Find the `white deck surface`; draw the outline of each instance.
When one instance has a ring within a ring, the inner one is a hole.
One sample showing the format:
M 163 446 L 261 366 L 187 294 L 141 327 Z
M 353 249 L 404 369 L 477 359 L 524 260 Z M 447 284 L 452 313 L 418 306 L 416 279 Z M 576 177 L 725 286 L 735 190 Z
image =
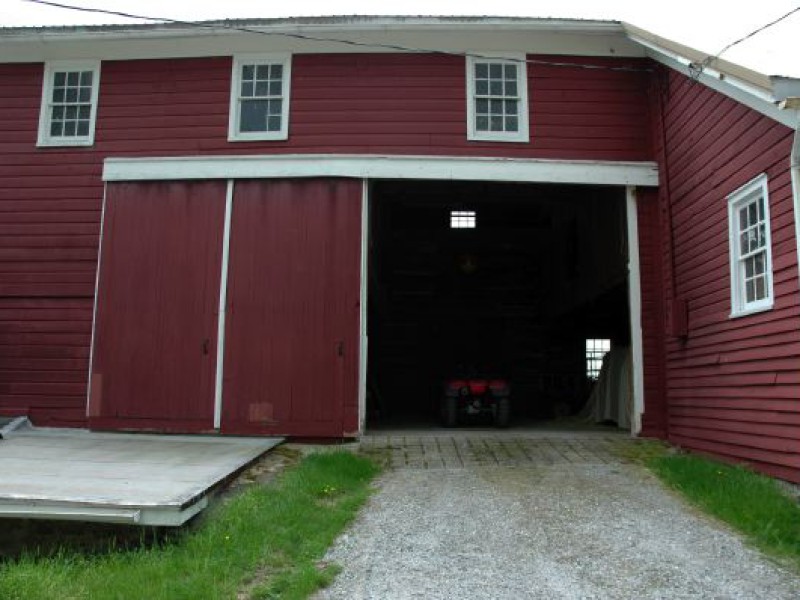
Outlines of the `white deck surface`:
M 80 519 L 159 525 L 178 525 L 206 507 L 206 493 L 224 479 L 281 442 L 282 438 L 250 438 L 211 436 L 186 436 L 89 432 L 85 430 L 28 427 L 15 430 L 0 441 L 0 517 Z

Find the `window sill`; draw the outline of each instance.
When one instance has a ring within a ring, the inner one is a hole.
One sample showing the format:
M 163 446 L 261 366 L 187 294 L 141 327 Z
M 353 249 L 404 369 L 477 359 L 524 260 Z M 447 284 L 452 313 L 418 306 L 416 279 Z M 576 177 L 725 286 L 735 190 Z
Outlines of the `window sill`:
M 774 302 L 771 301 L 767 304 L 760 305 L 747 308 L 734 312 L 732 312 L 729 316 L 730 319 L 734 319 L 764 312 L 771 310 L 774 306 Z
M 94 145 L 94 140 L 92 139 L 59 140 L 38 140 L 36 146 L 39 147 L 88 147 Z
M 284 141 L 288 139 L 288 133 L 279 132 L 281 133 L 245 135 L 247 134 L 228 135 L 228 142 L 241 142 L 264 141 Z
M 487 135 L 469 134 L 467 137 L 468 141 L 475 142 L 494 142 L 517 143 L 529 143 L 531 138 L 527 135 L 523 135 L 511 137 L 511 136 L 504 137 Z

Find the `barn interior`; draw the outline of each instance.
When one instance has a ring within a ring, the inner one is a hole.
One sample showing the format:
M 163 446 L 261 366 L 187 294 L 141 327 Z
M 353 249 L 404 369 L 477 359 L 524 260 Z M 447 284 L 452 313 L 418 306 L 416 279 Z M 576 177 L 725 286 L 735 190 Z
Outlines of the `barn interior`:
M 587 357 L 587 340 L 609 340 L 613 348 L 630 346 L 627 270 L 625 191 L 620 187 L 478 182 L 380 181 L 371 183 L 369 215 L 367 429 L 436 426 L 445 381 L 457 377 L 504 378 L 510 383 L 512 402 L 512 426 L 534 425 L 578 415 L 590 396 L 600 364 L 599 356 Z

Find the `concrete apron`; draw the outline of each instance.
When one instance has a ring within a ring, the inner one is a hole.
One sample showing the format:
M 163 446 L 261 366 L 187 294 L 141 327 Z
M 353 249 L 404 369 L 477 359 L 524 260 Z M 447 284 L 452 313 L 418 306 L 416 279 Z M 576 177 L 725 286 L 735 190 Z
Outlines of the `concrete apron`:
M 36 428 L 27 423 L 5 432 L 0 442 L 0 462 L 2 469 L 0 480 L 0 518 L 29 518 L 94 521 L 146 525 L 178 526 L 208 506 L 208 494 L 216 486 L 283 441 L 276 437 L 251 438 L 111 433 L 101 433 L 78 429 Z

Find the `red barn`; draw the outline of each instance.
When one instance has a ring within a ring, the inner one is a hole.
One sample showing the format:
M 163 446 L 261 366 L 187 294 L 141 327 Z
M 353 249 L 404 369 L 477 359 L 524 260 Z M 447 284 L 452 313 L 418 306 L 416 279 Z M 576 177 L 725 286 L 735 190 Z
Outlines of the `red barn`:
M 478 18 L 384 18 L 364 17 L 131 26 L 4 29 L 0 39 L 0 415 L 27 415 L 37 425 L 102 429 L 352 438 L 380 419 L 413 420 L 429 413 L 444 379 L 471 362 L 511 380 L 518 416 L 538 419 L 577 412 L 607 346 L 627 352 L 631 403 L 618 414 L 634 435 L 653 436 L 800 482 L 800 300 L 798 270 L 798 80 L 766 77 L 617 22 Z

